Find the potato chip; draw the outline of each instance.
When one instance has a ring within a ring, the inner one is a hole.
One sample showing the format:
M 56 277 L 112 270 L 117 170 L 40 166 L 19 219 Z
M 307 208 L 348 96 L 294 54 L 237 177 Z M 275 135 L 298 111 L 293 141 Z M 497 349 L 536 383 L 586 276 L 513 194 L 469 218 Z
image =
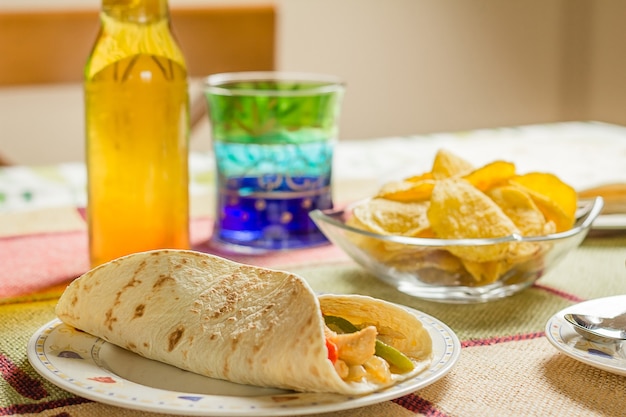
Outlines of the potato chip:
M 385 247 L 384 242 L 379 239 L 355 233 L 349 233 L 348 238 L 353 242 L 355 246 L 370 254 L 375 259 L 383 260 L 386 256 L 387 250 Z M 362 223 L 359 219 L 354 216 L 348 218 L 346 222 L 347 225 L 361 230 L 370 231 L 367 226 Z
M 430 228 L 430 225 L 426 214 L 430 204 L 428 201 L 420 203 L 405 203 L 379 198 L 374 198 L 363 203 L 355 207 L 352 214 L 369 230 L 373 232 L 385 235 L 393 235 L 414 236 Z
M 413 181 L 406 181 L 390 182 L 384 185 L 379 192 L 376 197 L 399 202 L 421 202 L 429 200 L 436 181 L 429 179 L 423 179 L 425 180 Z
M 474 285 L 484 285 L 492 283 L 498 280 L 503 275 L 510 270 L 513 265 L 506 260 L 481 262 L 475 262 L 466 260 L 462 260 L 463 265 L 470 274 L 474 280 Z
M 515 176 L 515 165 L 512 163 L 504 161 L 495 161 L 479 168 L 462 177 L 479 190 L 485 192 L 497 186 L 507 183 L 509 179 Z
M 405 182 L 419 182 L 425 180 L 430 180 L 434 179 L 432 172 L 427 172 L 422 174 L 409 177 L 404 179 Z
M 487 194 L 503 211 L 513 222 L 520 231 L 523 236 L 539 236 L 545 233 L 547 221 L 545 217 L 531 198 L 530 195 L 518 187 L 510 186 L 502 186 L 490 190 Z
M 426 250 L 410 250 L 405 248 L 405 250 L 387 254 L 390 256 L 384 261 L 398 271 L 413 273 L 419 273 L 420 279 L 424 282 L 428 282 L 425 278 L 436 276 L 440 279 L 448 278 L 452 280 L 454 276 L 460 275 L 464 273 L 464 268 L 459 258 L 449 253 L 448 251 L 437 248 L 426 248 Z M 449 282 L 450 286 L 455 282 Z
M 461 158 L 446 150 L 440 149 L 435 156 L 431 172 L 434 179 L 443 179 L 461 176 L 469 173 L 474 170 L 474 166 L 469 162 Z
M 463 179 L 450 179 L 439 181 L 433 190 L 430 207 L 427 214 L 432 229 L 438 237 L 449 239 L 476 238 L 489 238 L 506 236 L 519 232 L 512 220 L 507 217 L 499 206 L 483 193 Z M 449 251 L 463 259 L 478 262 L 494 261 L 504 259 L 510 250 L 509 242 L 495 245 L 473 246 L 452 246 L 446 247 Z
M 411 237 L 432 237 L 433 233 L 430 228 L 425 214 L 429 203 L 415 204 L 407 204 L 379 199 L 373 199 L 356 206 L 353 211 L 353 216 L 346 221 L 347 225 L 363 230 L 383 235 L 403 235 Z M 366 251 L 374 258 L 385 263 L 394 258 L 404 256 L 418 257 L 420 252 L 431 251 L 429 247 L 408 247 L 403 244 L 383 240 L 363 235 L 350 234 L 350 238 L 356 246 Z M 401 213 L 407 214 L 404 218 L 398 214 L 398 207 Z
M 517 271 L 516 274 L 521 274 L 521 279 L 524 279 L 523 275 L 525 270 L 536 270 L 539 268 L 537 264 L 543 261 L 542 255 L 549 246 L 544 243 L 519 242 L 511 245 L 509 255 L 504 259 L 496 261 L 476 262 L 466 260 L 462 260 L 463 265 L 475 281 L 475 285 L 484 285 L 492 283 L 500 279 L 515 267 Z M 507 277 L 507 282 L 511 282 L 516 278 L 512 277 Z
M 514 177 L 510 180 L 511 184 L 518 186 L 527 192 L 547 219 L 555 223 L 557 232 L 568 230 L 573 226 L 577 207 L 577 193 L 573 188 L 562 181 L 555 175 L 547 173 L 538 173 L 536 172 Z
M 432 238 L 436 237 L 434 233 L 430 227 L 417 231 L 413 231 L 409 234 L 403 236 L 418 238 Z M 395 252 L 402 251 L 406 249 L 406 244 L 387 241 L 383 241 L 382 244 L 385 250 L 389 252 Z M 417 251 L 422 252 L 430 249 L 425 246 L 423 247 L 417 247 Z M 416 247 L 412 247 L 414 252 Z
M 431 227 L 427 227 L 429 228 L 424 229 L 417 233 L 413 235 L 412 236 L 412 237 L 421 238 L 435 238 L 437 237 Z

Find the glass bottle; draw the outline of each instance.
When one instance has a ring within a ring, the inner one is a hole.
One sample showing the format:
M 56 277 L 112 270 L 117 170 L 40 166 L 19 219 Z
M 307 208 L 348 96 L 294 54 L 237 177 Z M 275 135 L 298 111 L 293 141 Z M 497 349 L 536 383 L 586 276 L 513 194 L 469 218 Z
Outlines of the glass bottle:
M 85 68 L 86 158 L 88 180 L 87 193 L 87 214 L 91 267 L 133 252 L 164 248 L 189 248 L 188 142 L 189 138 L 189 104 L 186 63 L 179 47 L 170 30 L 169 10 L 167 0 L 102 0 L 100 31 Z

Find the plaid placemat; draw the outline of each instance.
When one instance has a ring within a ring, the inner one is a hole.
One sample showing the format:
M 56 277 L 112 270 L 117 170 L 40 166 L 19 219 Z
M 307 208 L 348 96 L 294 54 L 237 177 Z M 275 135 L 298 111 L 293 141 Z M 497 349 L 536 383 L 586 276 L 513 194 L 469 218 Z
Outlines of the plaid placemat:
M 544 337 L 544 326 L 552 315 L 571 304 L 587 299 L 626 293 L 624 260 L 626 256 L 626 236 L 591 238 L 536 285 L 515 296 L 485 304 L 453 305 L 421 300 L 401 293 L 378 280 L 368 272 L 356 265 L 334 246 L 329 245 L 307 250 L 288 252 L 276 257 L 241 258 L 235 260 L 289 270 L 304 277 L 317 292 L 358 293 L 385 299 L 415 308 L 437 318 L 450 326 L 462 342 L 462 357 L 449 375 L 420 391 L 383 404 L 330 414 L 334 416 L 400 416 L 404 415 L 449 416 L 504 416 L 508 415 L 547 416 L 578 415 L 600 416 L 620 415 L 626 407 L 626 377 L 605 372 L 567 357 L 553 348 Z M 53 309 L 62 286 L 34 296 L 24 295 L 0 306 L 0 415 L 89 416 L 111 415 L 140 416 L 148 413 L 120 409 L 86 400 L 64 391 L 38 376 L 26 359 L 26 344 L 33 333 L 41 326 L 54 318 Z M 77 239 L 75 234 L 49 234 L 49 245 L 68 248 L 54 255 L 58 264 L 74 265 L 76 274 L 82 268 L 70 260 L 78 254 L 85 256 L 84 236 Z M 200 241 L 199 248 L 208 249 Z
M 626 415 L 626 376 L 606 372 L 568 357 L 549 344 L 544 332 L 547 321 L 557 312 L 579 301 L 626 293 L 626 235 L 623 231 L 613 234 L 594 234 L 531 288 L 508 298 L 483 304 L 447 304 L 421 300 L 404 294 L 376 279 L 332 244 L 305 250 L 277 253 L 270 256 L 235 256 L 217 253 L 237 261 L 291 271 L 304 277 L 317 292 L 366 294 L 415 308 L 448 324 L 462 342 L 461 358 L 449 374 L 425 388 L 395 400 L 351 410 L 325 414 L 330 417 L 391 416 L 615 416 Z M 53 167 L 17 167 L 0 171 L 0 415 L 75 416 L 147 416 L 155 414 L 109 406 L 81 398 L 63 390 L 39 376 L 29 364 L 26 354 L 27 341 L 41 326 L 53 319 L 56 300 L 68 282 L 88 269 L 86 228 L 75 207 L 84 207 L 84 167 L 80 164 L 66 164 Z M 425 170 L 437 148 L 446 147 L 477 164 L 501 158 L 514 160 L 523 171 L 543 168 L 558 155 L 558 173 L 583 187 L 613 178 L 626 179 L 626 127 L 589 123 L 560 124 L 496 129 L 486 131 L 401 138 L 345 143 L 338 149 L 337 190 L 343 202 L 369 196 L 387 179 Z M 192 237 L 196 250 L 215 252 L 207 242 L 210 234 L 212 164 L 207 155 L 194 155 L 192 173 L 193 216 Z

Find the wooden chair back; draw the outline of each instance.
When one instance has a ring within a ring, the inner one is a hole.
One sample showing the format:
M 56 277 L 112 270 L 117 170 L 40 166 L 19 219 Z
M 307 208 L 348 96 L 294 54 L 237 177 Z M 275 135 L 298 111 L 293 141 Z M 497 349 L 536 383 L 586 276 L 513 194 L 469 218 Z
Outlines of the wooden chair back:
M 99 29 L 99 10 L 52 10 L 48 11 L 0 11 L 0 87 L 28 85 L 82 82 L 85 63 Z M 190 77 L 196 78 L 219 72 L 258 70 L 271 70 L 275 68 L 275 50 L 276 14 L 274 5 L 232 6 L 209 6 L 171 8 L 172 29 L 186 58 Z M 205 103 L 198 99 L 192 102 L 192 126 L 205 115 Z M 0 157 L 0 164 L 8 162 Z
M 48 83 L 82 82 L 83 69 L 99 28 L 98 10 L 64 10 L 60 11 L 18 11 L 0 12 L 0 86 Z M 171 15 L 173 29 L 187 60 L 190 76 L 197 77 L 219 72 L 250 70 L 270 70 L 274 68 L 275 50 L 275 14 L 274 5 L 262 6 L 209 6 L 181 8 L 172 8 Z

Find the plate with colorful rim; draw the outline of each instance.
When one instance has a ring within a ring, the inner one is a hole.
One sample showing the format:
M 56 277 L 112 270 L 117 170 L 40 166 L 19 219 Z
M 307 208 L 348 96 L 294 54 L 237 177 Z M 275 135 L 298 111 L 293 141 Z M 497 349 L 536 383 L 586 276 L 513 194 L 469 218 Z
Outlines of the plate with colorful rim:
M 570 306 L 554 315 L 548 320 L 545 330 L 548 341 L 561 352 L 577 360 L 589 365 L 615 374 L 626 375 L 626 342 L 606 343 L 599 343 L 590 341 L 584 338 L 563 318 L 566 313 L 582 313 L 609 317 L 623 312 L 626 307 L 626 295 L 614 296 L 590 300 Z
M 449 327 L 435 318 L 413 309 L 408 309 L 418 316 L 431 336 L 433 343 L 433 360 L 430 367 L 416 377 L 375 393 L 361 396 L 349 396 L 321 393 L 303 393 L 276 389 L 247 386 L 209 378 L 179 369 L 166 364 L 147 359 L 86 333 L 77 330 L 56 319 L 41 327 L 30 339 L 27 347 L 28 361 L 41 376 L 59 387 L 79 396 L 95 401 L 129 409 L 184 415 L 207 416 L 265 416 L 302 415 L 352 409 L 395 399 L 414 392 L 437 381 L 449 372 L 459 359 L 461 348 L 459 339 Z

